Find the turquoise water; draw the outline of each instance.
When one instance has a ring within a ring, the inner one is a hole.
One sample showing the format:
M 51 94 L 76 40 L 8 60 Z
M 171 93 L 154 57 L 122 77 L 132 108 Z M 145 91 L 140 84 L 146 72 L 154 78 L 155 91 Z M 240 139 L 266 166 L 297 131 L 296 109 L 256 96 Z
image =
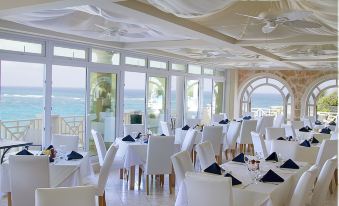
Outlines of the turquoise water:
M 0 120 L 8 120 L 27 119 L 38 118 L 42 116 L 43 106 L 43 88 L 32 88 L 4 87 L 1 88 L 0 111 Z M 61 116 L 81 116 L 85 115 L 85 89 L 53 88 L 52 99 L 52 114 L 57 114 Z M 144 111 L 144 104 L 145 100 L 144 98 L 145 92 L 141 90 L 126 90 L 125 93 L 124 103 L 125 107 L 125 112 L 134 111 Z M 280 94 L 255 94 L 252 98 L 252 107 L 265 107 L 282 105 L 282 100 Z M 211 99 L 211 94 L 204 94 L 204 99 Z M 175 102 L 174 97 L 171 102 Z M 173 94 L 172 97 L 176 95 Z

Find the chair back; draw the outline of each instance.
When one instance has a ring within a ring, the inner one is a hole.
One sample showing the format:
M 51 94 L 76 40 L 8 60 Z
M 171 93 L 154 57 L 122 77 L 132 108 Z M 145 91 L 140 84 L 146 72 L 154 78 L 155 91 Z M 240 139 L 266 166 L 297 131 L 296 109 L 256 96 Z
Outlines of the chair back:
M 173 135 L 170 128 L 171 128 L 170 124 L 169 122 L 161 121 L 160 120 L 160 124 L 162 133 L 166 135 L 166 136 L 170 136 Z
M 298 130 L 303 127 L 304 127 L 304 122 L 302 121 L 291 121 L 291 123 L 293 130 Z
M 293 125 L 288 124 L 284 124 L 280 127 L 284 128 L 285 132 L 285 135 L 289 137 L 290 136 L 292 136 L 294 138 L 296 137 L 296 133 L 292 126 Z
M 100 166 L 102 166 L 104 162 L 105 154 L 106 156 L 107 150 L 104 141 L 102 137 L 96 130 L 92 129 L 91 131 L 94 141 L 96 148 L 99 161 Z
M 265 139 L 268 140 L 274 140 L 280 137 L 286 138 L 284 137 L 286 137 L 285 130 L 284 128 L 276 128 L 268 127 L 270 128 L 266 128 L 266 132 Z
M 12 202 L 12 206 L 18 206 L 35 205 L 35 190 L 38 188 L 50 188 L 49 171 L 49 160 L 47 156 L 40 156 L 26 155 L 28 156 L 10 155 L 9 158 L 10 185 L 11 190 Z
M 233 206 L 232 182 L 231 178 L 226 178 L 222 176 L 199 173 L 195 173 L 189 172 L 186 175 L 185 182 L 187 193 L 188 202 L 188 206 L 204 206 L 208 205 L 219 206 Z
M 124 124 L 124 136 L 131 135 L 132 135 L 133 131 L 135 133 L 139 133 L 139 132 L 143 134 L 145 133 L 145 128 L 144 124 Z
M 313 128 L 314 127 L 314 123 L 313 125 L 311 118 L 310 120 L 310 117 L 306 118 L 303 118 L 304 127 L 305 126 L 310 126 L 308 127 Z
M 194 129 L 189 129 L 186 133 L 185 137 L 181 146 L 181 151 L 186 151 L 190 153 L 191 153 L 192 150 L 195 142 L 195 139 L 197 135 L 197 131 L 193 130 Z
M 323 140 L 320 147 L 316 160 L 316 165 L 318 165 L 321 169 L 322 167 L 326 161 L 327 160 L 338 154 L 338 149 L 337 151 L 338 144 L 338 140 Z
M 29 128 L 23 138 L 24 140 L 25 141 L 34 143 L 32 144 L 34 145 L 42 145 L 42 130 L 40 129 L 35 129 Z
M 212 121 L 213 123 L 217 123 L 221 121 L 222 120 L 224 120 L 224 114 L 213 114 L 212 117 Z
M 274 116 L 264 116 L 260 118 L 257 123 L 256 128 L 257 133 L 262 134 L 260 135 L 264 135 L 266 130 L 264 130 L 268 127 L 272 127 L 273 125 Z
M 256 131 L 257 120 L 243 120 L 242 123 L 240 131 L 240 134 L 238 139 L 238 143 L 241 144 L 252 144 L 251 132 L 254 131 Z
M 210 142 L 204 142 L 199 144 L 195 146 L 197 154 L 200 164 L 202 170 L 203 170 L 210 166 L 212 164 L 216 162 L 215 155 L 212 145 Z
M 64 152 L 65 152 L 78 151 L 79 137 L 78 135 L 69 135 L 57 134 L 53 134 L 51 143 L 57 151 L 60 150 L 64 150 Z
M 284 119 L 285 119 L 284 115 L 279 115 L 275 116 L 273 123 L 273 126 L 271 127 L 276 128 L 280 128 L 283 123 L 284 123 Z
M 298 147 L 299 146 L 297 142 L 292 141 L 274 140 L 270 140 L 271 144 L 271 146 L 270 155 L 272 152 L 276 152 L 276 153 L 281 155 L 284 160 L 290 159 L 295 160 L 296 160 L 297 151 Z
M 118 149 L 117 146 L 112 144 L 109 149 L 108 149 L 104 159 L 104 161 L 99 173 L 98 178 L 97 191 L 97 195 L 102 196 L 104 192 L 109 174 L 111 168 L 114 160 L 115 155 Z
M 190 155 L 187 151 L 182 151 L 180 152 L 175 154 L 171 156 L 171 158 L 174 170 L 176 177 L 176 182 L 179 187 L 183 181 L 185 177 L 185 173 L 188 172 L 194 172 L 194 168 Z
M 254 146 L 254 149 L 255 153 L 260 154 L 262 158 L 266 158 L 268 156 L 268 152 L 267 151 L 266 145 L 262 136 L 259 134 L 255 132 L 251 132 L 252 141 Z
M 227 131 L 226 136 L 224 139 L 223 146 L 223 151 L 225 151 L 227 149 L 235 149 L 236 145 L 236 142 L 239 135 L 241 126 L 241 122 L 239 122 L 233 121 L 229 123 L 229 127 Z
M 186 125 L 187 125 L 191 128 L 195 126 L 196 126 L 196 125 L 201 123 L 201 119 L 196 119 L 198 118 L 194 119 L 186 119 Z
M 35 192 L 35 206 L 63 206 L 72 205 L 77 206 L 75 205 L 82 206 L 92 206 L 96 204 L 95 201 L 95 187 L 91 186 L 81 186 L 77 187 L 73 187 L 47 188 L 38 188 Z
M 336 131 L 331 135 L 330 140 L 337 140 L 338 138 L 338 131 Z
M 312 173 L 307 171 L 303 173 L 298 182 L 294 190 L 289 206 L 306 206 L 308 199 L 309 191 L 313 188 L 311 180 L 313 179 L 312 177 Z
M 312 165 L 315 164 L 319 150 L 319 147 L 310 147 L 298 146 L 298 148 L 296 154 L 296 161 L 306 162 Z
M 333 177 L 335 169 L 337 169 L 337 160 L 338 162 L 337 156 L 327 160 L 321 170 L 316 184 L 314 190 L 311 205 L 314 206 L 324 205 L 326 201 L 326 197 L 327 193 L 331 180 Z
M 202 142 L 208 141 L 209 142 L 212 144 L 215 155 L 219 155 L 220 154 L 221 146 L 223 135 L 223 127 L 221 126 L 205 126 L 202 133 Z
M 171 156 L 174 154 L 174 136 L 151 136 L 148 141 L 146 164 L 145 174 L 147 175 L 166 174 L 171 174 L 172 172 Z

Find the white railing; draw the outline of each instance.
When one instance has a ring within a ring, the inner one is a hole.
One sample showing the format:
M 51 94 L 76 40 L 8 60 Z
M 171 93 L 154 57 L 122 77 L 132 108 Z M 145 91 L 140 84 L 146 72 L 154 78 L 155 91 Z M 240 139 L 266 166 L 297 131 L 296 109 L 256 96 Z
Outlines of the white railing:
M 255 117 L 268 116 L 275 116 L 283 113 L 283 107 L 269 107 L 267 108 L 251 108 L 251 112 L 253 112 Z

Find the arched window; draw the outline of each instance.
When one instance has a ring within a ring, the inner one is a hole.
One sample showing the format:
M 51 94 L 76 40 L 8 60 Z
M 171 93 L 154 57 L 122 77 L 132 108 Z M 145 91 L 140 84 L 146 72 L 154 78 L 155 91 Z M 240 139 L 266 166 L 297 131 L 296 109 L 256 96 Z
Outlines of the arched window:
M 314 85 L 310 91 L 310 92 L 307 97 L 306 106 L 306 110 L 305 112 L 306 116 L 316 116 L 322 120 L 334 116 L 336 116 L 338 112 L 337 110 L 337 106 L 326 105 L 325 98 L 332 95 L 337 96 L 333 98 L 337 100 L 338 92 L 338 79 L 334 78 L 329 79 L 323 80 Z
M 251 112 L 254 116 L 275 115 L 279 114 L 283 114 L 287 120 L 290 120 L 291 118 L 292 101 L 290 93 L 290 89 L 281 81 L 275 78 L 271 77 L 264 77 L 260 76 L 249 81 L 242 91 L 240 101 L 241 105 L 240 110 L 240 114 L 245 114 L 243 113 Z M 272 95 L 268 98 L 263 97 L 262 100 L 266 101 L 264 106 L 258 108 L 258 104 L 253 105 L 254 101 L 258 101 L 256 100 L 261 98 L 258 95 L 259 91 L 264 91 L 264 90 L 268 91 L 269 89 Z M 279 104 L 281 105 L 274 105 Z

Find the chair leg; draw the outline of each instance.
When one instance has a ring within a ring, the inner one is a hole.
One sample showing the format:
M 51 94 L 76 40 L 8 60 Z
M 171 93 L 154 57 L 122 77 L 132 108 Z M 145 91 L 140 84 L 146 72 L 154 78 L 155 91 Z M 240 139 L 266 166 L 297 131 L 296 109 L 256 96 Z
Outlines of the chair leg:
M 103 206 L 106 206 L 105 191 L 104 190 L 103 197 Z
M 104 206 L 104 197 L 103 196 L 99 196 L 98 199 L 99 206 Z
M 336 169 L 335 168 L 334 175 L 335 184 L 338 185 L 338 169 Z
M 169 174 L 169 186 L 170 194 L 173 194 L 173 189 L 172 184 L 173 186 L 173 174 Z
M 232 157 L 232 159 L 235 157 L 236 149 L 231 149 Z
M 193 156 L 194 158 L 193 162 L 194 168 L 196 164 L 197 152 L 193 150 Z
M 12 206 L 11 192 L 8 192 L 7 195 L 8 202 L 8 206 Z
M 162 174 L 163 175 L 159 175 L 160 182 L 160 186 L 163 187 L 164 185 L 164 175 Z
M 122 169 L 120 169 L 120 179 L 123 179 L 124 174 L 124 170 Z
M 148 196 L 149 194 L 149 175 L 146 175 L 146 192 Z
M 140 189 L 141 182 L 142 170 L 139 166 L 138 182 L 138 188 Z
M 225 159 L 228 160 L 227 149 L 224 151 L 225 157 Z

